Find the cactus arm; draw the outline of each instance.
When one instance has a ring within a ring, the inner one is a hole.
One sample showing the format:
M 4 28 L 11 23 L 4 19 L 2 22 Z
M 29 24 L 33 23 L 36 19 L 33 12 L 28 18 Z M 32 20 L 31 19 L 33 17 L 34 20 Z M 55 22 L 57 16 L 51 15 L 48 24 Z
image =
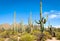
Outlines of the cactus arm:
M 48 15 L 46 15 L 46 22 L 48 19 Z
M 40 23 L 35 20 L 36 23 L 39 24 L 40 24 Z

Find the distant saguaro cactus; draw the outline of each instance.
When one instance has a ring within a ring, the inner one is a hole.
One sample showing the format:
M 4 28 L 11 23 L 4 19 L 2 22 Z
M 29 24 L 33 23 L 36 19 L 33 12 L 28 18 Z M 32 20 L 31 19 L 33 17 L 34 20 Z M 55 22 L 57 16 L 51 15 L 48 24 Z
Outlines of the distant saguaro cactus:
M 45 19 L 42 15 L 42 0 L 40 2 L 40 18 L 39 22 L 36 21 L 37 24 L 40 24 L 41 32 L 45 31 L 44 30 L 44 24 L 46 23 L 47 19 L 48 16 L 47 15 Z
M 24 23 L 23 25 L 23 20 L 21 20 L 20 25 L 20 29 L 21 31 L 19 32 L 25 32 Z
M 14 12 L 14 20 L 13 24 L 14 22 L 13 27 L 13 33 L 15 33 L 15 29 L 16 25 L 15 26 L 16 20 L 16 12 Z
M 28 20 L 28 24 L 31 30 L 31 33 L 33 31 L 33 27 L 32 18 L 32 12 L 30 12 L 30 16 Z
M 13 33 L 17 32 L 18 34 L 18 29 L 16 21 L 16 10 L 14 13 L 14 20 L 13 29 Z
M 52 25 L 49 25 L 48 30 L 49 28 L 49 33 L 53 36 L 51 37 L 55 37 L 55 33 L 53 28 Z

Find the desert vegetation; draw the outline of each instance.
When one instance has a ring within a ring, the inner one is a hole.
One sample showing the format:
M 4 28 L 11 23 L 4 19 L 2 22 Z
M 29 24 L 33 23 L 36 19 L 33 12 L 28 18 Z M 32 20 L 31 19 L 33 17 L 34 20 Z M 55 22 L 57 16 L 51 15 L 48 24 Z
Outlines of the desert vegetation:
M 9 28 L 9 29 L 4 29 L 3 28 L 0 30 L 0 41 L 5 41 L 6 40 L 6 41 L 44 41 L 48 39 L 52 39 L 52 37 L 56 37 L 57 40 L 60 40 L 60 28 L 51 27 L 51 28 L 44 28 L 45 30 L 44 30 L 43 34 L 41 33 L 41 30 L 39 29 L 38 25 L 35 25 L 35 26 L 33 25 L 33 27 L 32 26 L 33 30 L 31 31 L 31 28 L 30 27 L 28 27 L 29 25 L 24 25 L 20 27 L 18 27 L 18 30 L 14 30 Z M 52 35 L 54 31 L 55 32 L 55 36 Z M 53 28 L 54 30 L 52 30 L 52 33 L 50 32 L 51 31 L 51 28 Z M 24 26 L 25 28 L 23 28 L 21 29 L 21 27 L 23 27 Z M 22 29 L 25 29 L 25 30 L 22 30 Z M 36 29 L 37 27 L 38 29 Z M 7 38 L 8 40 L 6 40 Z M 35 26 L 36 26 L 36 27 Z M 35 28 L 34 27 L 35 27 Z M 42 37 L 43 36 L 43 37 Z M 41 38 L 42 37 L 42 38 Z
M 44 27 L 44 23 L 45 25 L 48 20 L 48 16 L 47 15 L 45 19 L 42 15 L 42 2 L 40 2 L 40 18 L 37 23 L 37 20 L 36 22 L 35 20 L 36 24 L 40 24 L 38 25 L 34 25 L 32 20 L 32 16 L 31 14 L 28 20 L 28 25 L 24 24 L 24 21 L 23 23 L 24 19 L 23 21 L 22 19 L 20 23 L 16 23 L 16 13 L 14 11 L 14 23 L 10 25 L 11 24 L 1 24 L 0 27 L 0 41 L 46 41 L 48 39 L 52 39 L 52 37 L 54 37 L 58 40 L 60 40 L 60 28 L 56 28 L 51 26 L 53 25 L 49 25 L 46 29 L 46 27 Z

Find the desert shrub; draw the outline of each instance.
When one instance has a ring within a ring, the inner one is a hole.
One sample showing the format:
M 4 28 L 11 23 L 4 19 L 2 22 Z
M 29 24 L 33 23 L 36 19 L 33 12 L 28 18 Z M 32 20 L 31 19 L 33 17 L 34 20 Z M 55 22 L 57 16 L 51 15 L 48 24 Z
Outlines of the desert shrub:
M 50 39 L 53 37 L 49 34 L 50 33 L 45 31 L 42 33 L 38 34 L 38 38 L 37 41 L 44 41 L 49 38 Z
M 33 30 L 32 34 L 35 35 L 40 34 L 42 33 L 38 30 Z
M 37 41 L 45 41 L 46 39 L 45 34 L 43 33 L 39 33 L 41 34 L 37 34 Z
M 60 28 L 56 28 L 56 31 L 59 32 L 60 32 Z
M 5 32 L 0 33 L 0 37 L 4 38 L 8 37 L 7 32 L 8 31 L 3 31 Z
M 0 41 L 4 41 L 6 39 L 4 38 L 0 38 Z
M 45 37 L 47 39 L 52 39 L 52 37 L 49 32 L 44 31 Z
M 30 33 L 31 29 L 30 27 L 27 27 L 25 31 L 29 33 Z
M 59 41 L 60 39 L 60 32 L 56 32 L 56 37 Z
M 10 38 L 11 39 L 14 41 L 17 41 L 18 37 L 17 35 L 11 35 Z
M 9 31 L 8 34 L 11 35 L 13 34 L 13 31 Z
M 0 37 L 5 38 L 9 38 L 12 34 L 13 36 L 13 32 L 11 31 L 4 31 L 0 33 Z
M 39 30 L 35 30 L 31 33 L 37 37 L 37 41 L 44 41 L 49 38 L 50 40 L 52 37 L 49 32 L 44 31 L 42 34 Z M 41 39 L 41 37 L 42 37 L 42 38 Z
M 5 38 L 5 40 L 3 41 L 15 41 L 9 38 Z
M 42 33 L 38 34 L 38 36 L 37 41 L 44 41 L 49 38 L 50 39 L 53 37 L 49 34 L 50 33 L 45 31 Z
M 22 35 L 21 37 L 21 41 L 34 41 L 35 37 L 35 36 L 27 33 L 27 34 Z

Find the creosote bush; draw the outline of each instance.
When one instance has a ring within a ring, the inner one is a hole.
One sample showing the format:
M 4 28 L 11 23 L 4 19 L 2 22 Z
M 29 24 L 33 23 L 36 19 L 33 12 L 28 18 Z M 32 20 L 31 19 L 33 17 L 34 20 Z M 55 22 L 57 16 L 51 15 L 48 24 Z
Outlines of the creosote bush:
M 27 33 L 21 36 L 21 41 L 34 41 L 36 37 L 33 35 Z
M 60 32 L 56 32 L 56 39 L 59 40 L 60 40 Z
M 38 30 L 33 30 L 31 33 L 31 34 L 36 35 L 40 34 L 42 33 Z
M 4 41 L 6 39 L 4 38 L 0 38 L 0 41 Z
M 48 39 L 52 39 L 52 35 L 49 34 L 51 33 L 44 31 L 43 33 L 45 34 L 45 38 Z

